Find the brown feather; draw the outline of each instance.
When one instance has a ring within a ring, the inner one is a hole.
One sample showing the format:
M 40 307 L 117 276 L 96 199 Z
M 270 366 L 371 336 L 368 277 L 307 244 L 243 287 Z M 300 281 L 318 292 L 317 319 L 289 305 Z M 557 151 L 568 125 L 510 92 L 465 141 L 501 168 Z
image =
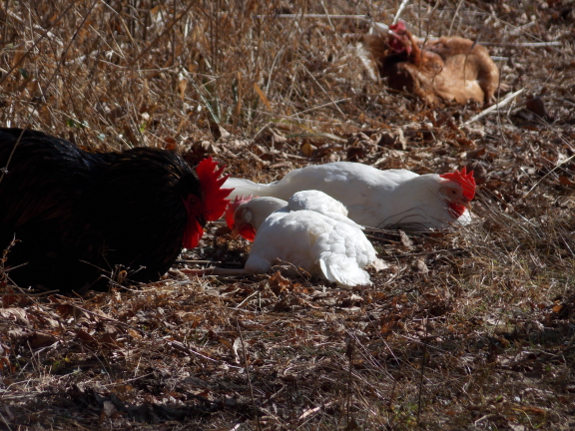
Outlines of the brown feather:
M 454 102 L 463 104 L 471 100 L 486 104 L 492 101 L 499 82 L 499 70 L 489 55 L 486 48 L 468 39 L 457 37 L 445 37 L 425 42 L 414 36 L 403 27 L 388 38 L 380 35 L 364 35 L 363 44 L 375 60 L 380 75 L 388 80 L 389 87 L 397 90 L 411 92 L 430 105 L 436 105 L 442 102 Z M 404 46 L 404 50 L 391 49 L 390 40 L 397 46 L 399 40 Z

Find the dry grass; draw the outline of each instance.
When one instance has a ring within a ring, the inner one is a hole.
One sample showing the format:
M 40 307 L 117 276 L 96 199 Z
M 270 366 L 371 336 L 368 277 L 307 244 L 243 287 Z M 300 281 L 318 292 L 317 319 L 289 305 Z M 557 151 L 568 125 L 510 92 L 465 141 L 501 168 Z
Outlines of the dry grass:
M 575 428 L 575 347 L 574 192 L 575 84 L 572 1 L 408 3 L 402 15 L 421 35 L 449 33 L 502 45 L 492 47 L 509 90 L 542 97 L 549 117 L 537 117 L 517 103 L 461 129 L 457 127 L 481 110 L 474 105 L 429 109 L 409 95 L 386 91 L 382 83 L 372 80 L 348 34 L 367 31 L 367 20 L 326 15 L 355 15 L 390 22 L 400 2 L 212 1 L 157 4 L 149 1 L 57 1 L 49 2 L 5 2 L 1 7 L 0 124 L 37 128 L 87 146 L 118 149 L 141 145 L 179 148 L 192 162 L 209 153 L 227 164 L 230 174 L 264 180 L 275 179 L 294 167 L 334 160 L 356 160 L 383 168 L 407 167 L 420 173 L 445 171 L 463 165 L 474 168 L 480 184 L 475 206 L 476 221 L 467 229 L 449 234 L 411 238 L 412 246 L 402 243 L 396 233 L 376 233 L 374 242 L 392 268 L 374 276 L 374 287 L 352 291 L 323 285 L 321 281 L 271 275 L 244 279 L 186 276 L 184 262 L 159 283 L 79 298 L 32 296 L 1 284 L 4 308 L 0 308 L 0 429 L 15 429 L 380 430 L 426 429 L 433 430 L 566 430 Z M 245 259 L 246 244 L 230 239 L 223 228 L 213 227 L 202 246 L 184 257 L 238 265 Z M 558 40 L 561 46 L 537 47 L 529 43 Z M 292 17 L 276 17 L 277 12 L 296 14 Z

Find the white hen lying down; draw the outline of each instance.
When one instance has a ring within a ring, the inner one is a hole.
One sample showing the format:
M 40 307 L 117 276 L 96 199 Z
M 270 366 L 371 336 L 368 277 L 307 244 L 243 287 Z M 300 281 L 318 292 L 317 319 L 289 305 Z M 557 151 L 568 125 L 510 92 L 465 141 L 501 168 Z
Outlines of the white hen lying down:
M 377 260 L 375 250 L 362 231 L 361 227 L 347 217 L 347 211 L 344 205 L 322 192 L 315 190 L 306 190 L 294 194 L 288 202 L 272 197 L 255 198 L 250 200 L 237 198 L 229 207 L 226 219 L 233 232 L 241 234 L 248 239 L 253 239 L 253 233 L 257 232 L 244 270 L 250 272 L 266 272 L 270 270 L 273 261 L 278 258 L 292 263 L 315 275 L 319 275 L 342 286 L 371 285 L 370 276 L 363 268 Z
M 465 169 L 442 175 L 433 174 L 419 175 L 411 171 L 398 169 L 382 170 L 363 164 L 348 162 L 334 162 L 322 165 L 312 165 L 289 172 L 282 180 L 268 184 L 258 184 L 245 179 L 229 178 L 223 186 L 227 188 L 234 188 L 231 197 L 246 195 L 272 196 L 286 200 L 297 191 L 311 189 L 321 190 L 344 204 L 349 212 L 349 218 L 362 225 L 374 227 L 400 228 L 412 230 L 425 230 L 431 228 L 444 228 L 456 221 L 465 225 L 471 220 L 466 208 L 475 195 L 475 182 L 472 171 L 468 175 Z

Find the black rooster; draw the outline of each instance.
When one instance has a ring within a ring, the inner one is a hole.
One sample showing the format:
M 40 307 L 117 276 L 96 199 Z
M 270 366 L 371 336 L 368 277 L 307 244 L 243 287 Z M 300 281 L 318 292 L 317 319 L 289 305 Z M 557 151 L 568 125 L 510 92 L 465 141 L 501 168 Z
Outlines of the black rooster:
M 20 286 L 41 286 L 63 292 L 107 289 L 108 283 L 102 274 L 110 275 L 116 269 L 125 268 L 128 280 L 146 282 L 156 280 L 170 268 L 183 248 L 196 248 L 202 235 L 205 222 L 218 219 L 224 212 L 230 190 L 221 188 L 225 178 L 219 178 L 222 172 L 210 158 L 200 162 L 195 171 L 179 156 L 169 151 L 150 148 L 137 148 L 121 152 L 98 153 L 85 151 L 65 140 L 30 130 L 0 128 L 0 241 L 0 253 L 9 247 L 5 265 L 9 277 Z

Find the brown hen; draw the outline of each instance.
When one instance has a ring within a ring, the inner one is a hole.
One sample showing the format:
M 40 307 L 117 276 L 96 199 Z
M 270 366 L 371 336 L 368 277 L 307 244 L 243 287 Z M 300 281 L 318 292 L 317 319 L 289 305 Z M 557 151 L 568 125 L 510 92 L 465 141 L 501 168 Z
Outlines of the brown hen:
M 434 40 L 424 41 L 412 35 L 406 28 L 403 22 L 390 26 L 386 35 L 366 35 L 363 40 L 365 46 L 375 59 L 380 75 L 387 78 L 389 87 L 398 90 L 413 93 L 430 105 L 437 105 L 442 102 L 453 102 L 464 104 L 471 100 L 486 104 L 492 102 L 499 83 L 499 70 L 491 58 L 486 48 L 468 39 L 457 37 L 444 37 Z

